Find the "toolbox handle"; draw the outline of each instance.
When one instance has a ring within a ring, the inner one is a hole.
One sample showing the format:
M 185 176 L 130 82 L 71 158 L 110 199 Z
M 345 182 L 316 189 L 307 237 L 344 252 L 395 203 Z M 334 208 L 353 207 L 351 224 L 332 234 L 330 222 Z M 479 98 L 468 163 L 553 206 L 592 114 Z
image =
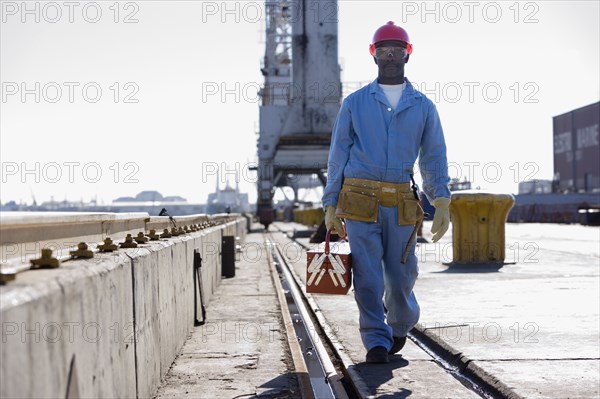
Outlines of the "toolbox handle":
M 330 241 L 331 231 L 329 230 L 327 230 L 325 240 L 325 245 L 324 252 L 327 256 L 330 252 Z M 341 238 L 343 242 L 347 240 L 347 236 L 343 237 L 345 238 Z

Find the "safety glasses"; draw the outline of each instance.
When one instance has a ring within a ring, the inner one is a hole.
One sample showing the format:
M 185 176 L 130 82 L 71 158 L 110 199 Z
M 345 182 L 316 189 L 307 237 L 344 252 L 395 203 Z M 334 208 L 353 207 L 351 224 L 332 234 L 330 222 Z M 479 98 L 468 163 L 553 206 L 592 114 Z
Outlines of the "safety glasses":
M 406 48 L 400 47 L 378 47 L 376 48 L 375 49 L 375 57 L 381 58 L 382 57 L 387 57 L 392 56 L 395 58 L 403 58 L 406 56 L 407 52 Z

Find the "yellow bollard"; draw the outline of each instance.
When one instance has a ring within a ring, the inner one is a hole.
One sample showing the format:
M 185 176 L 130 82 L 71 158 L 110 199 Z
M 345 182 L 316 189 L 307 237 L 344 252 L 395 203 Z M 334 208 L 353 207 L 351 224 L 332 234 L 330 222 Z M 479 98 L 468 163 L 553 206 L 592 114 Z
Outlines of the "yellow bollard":
M 297 209 L 293 211 L 294 217 L 294 222 L 305 225 L 311 227 L 319 226 L 324 219 L 324 213 L 323 209 L 319 208 L 315 208 L 311 209 L 305 209 L 301 210 Z
M 320 225 L 324 218 L 324 213 L 322 209 L 320 208 L 313 208 L 315 209 L 310 209 L 308 212 L 310 213 L 310 217 L 307 224 L 312 227 L 317 226 L 317 227 Z
M 325 218 L 325 212 L 320 208 L 314 208 L 310 209 L 294 209 L 294 222 L 307 226 L 312 227 L 318 226 L 322 223 Z
M 503 264 L 505 259 L 505 225 L 509 211 L 514 206 L 514 197 L 509 194 L 471 193 L 453 193 L 451 198 L 450 213 L 452 219 L 453 259 L 453 264 Z

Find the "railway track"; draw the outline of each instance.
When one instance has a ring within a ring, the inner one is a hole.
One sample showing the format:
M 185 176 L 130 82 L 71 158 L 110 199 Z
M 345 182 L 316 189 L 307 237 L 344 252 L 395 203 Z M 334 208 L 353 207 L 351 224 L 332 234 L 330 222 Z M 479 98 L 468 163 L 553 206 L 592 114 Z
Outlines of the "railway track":
M 374 397 L 358 368 L 334 333 L 332 328 L 312 297 L 304 293 L 304 282 L 287 260 L 282 250 L 282 237 L 277 238 L 270 232 L 263 235 L 267 245 L 271 272 L 277 290 L 292 356 L 296 369 L 302 398 L 370 398 Z M 424 352 L 432 358 L 436 365 L 457 380 L 468 390 L 480 397 L 489 399 L 503 397 L 486 390 L 465 376 L 453 365 L 443 360 L 442 356 L 423 339 L 417 335 L 410 334 L 409 338 Z M 286 237 L 286 245 L 296 241 Z M 301 248 L 306 249 L 302 244 L 296 242 Z

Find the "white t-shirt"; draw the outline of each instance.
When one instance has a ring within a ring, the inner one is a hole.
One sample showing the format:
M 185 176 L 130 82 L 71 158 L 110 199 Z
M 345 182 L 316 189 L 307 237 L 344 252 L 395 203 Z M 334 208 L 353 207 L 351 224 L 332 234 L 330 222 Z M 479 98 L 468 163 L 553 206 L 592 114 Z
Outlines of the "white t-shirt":
M 379 85 L 383 90 L 392 108 L 395 110 L 403 91 L 406 86 L 406 82 L 400 84 L 393 85 L 381 84 L 379 82 Z

